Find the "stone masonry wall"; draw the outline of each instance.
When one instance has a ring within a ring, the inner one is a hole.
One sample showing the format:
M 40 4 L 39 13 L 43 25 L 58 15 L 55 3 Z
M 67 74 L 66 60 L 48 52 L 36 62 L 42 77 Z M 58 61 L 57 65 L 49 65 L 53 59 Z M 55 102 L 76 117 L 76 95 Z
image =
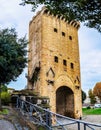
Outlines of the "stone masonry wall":
M 50 102 L 51 110 L 55 112 L 56 112 L 56 92 L 58 88 L 65 86 L 69 88 L 70 88 L 73 93 L 74 101 L 74 107 L 73 109 L 75 118 L 79 118 L 82 114 L 81 94 L 81 90 L 80 69 L 79 53 L 78 36 L 78 32 L 79 24 L 76 22 L 71 21 L 70 23 L 60 16 L 56 16 L 52 15 L 49 11 L 45 10 L 44 12 L 43 10 L 37 14 L 30 23 L 29 36 L 29 42 L 30 40 L 29 46 L 29 50 L 31 50 L 29 53 L 29 59 L 31 59 L 28 66 L 28 75 L 30 80 L 33 74 L 34 74 L 35 68 L 37 66 L 41 67 L 40 68 L 40 70 L 37 81 L 33 85 L 28 79 L 28 87 L 30 88 L 32 87 L 36 91 L 42 96 L 47 96 L 50 98 Z

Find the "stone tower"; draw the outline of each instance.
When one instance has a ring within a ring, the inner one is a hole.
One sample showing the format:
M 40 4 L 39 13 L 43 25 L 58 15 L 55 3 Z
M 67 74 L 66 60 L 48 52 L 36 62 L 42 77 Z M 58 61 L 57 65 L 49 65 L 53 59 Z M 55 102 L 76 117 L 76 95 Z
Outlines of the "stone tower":
M 66 21 L 64 17 L 58 15 L 54 16 L 49 10 L 45 8 L 36 14 L 36 15 L 31 21 L 29 27 L 29 54 L 28 59 L 29 57 L 28 72 L 28 88 L 33 90 L 39 93 L 40 96 L 44 96 L 49 97 L 50 101 L 50 107 L 51 111 L 64 115 L 71 117 L 78 118 L 83 115 L 82 114 L 81 92 L 80 73 L 80 66 L 79 55 L 78 34 L 78 30 L 80 26 L 78 22 L 72 21 L 70 22 Z

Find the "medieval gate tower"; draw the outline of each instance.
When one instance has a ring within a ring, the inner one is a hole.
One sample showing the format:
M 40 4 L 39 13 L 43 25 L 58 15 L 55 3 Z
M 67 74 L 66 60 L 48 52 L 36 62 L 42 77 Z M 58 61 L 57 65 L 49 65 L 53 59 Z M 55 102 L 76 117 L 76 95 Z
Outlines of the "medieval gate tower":
M 39 93 L 40 96 L 45 96 L 49 97 L 50 101 L 50 107 L 51 111 L 56 112 L 60 114 L 76 118 L 78 118 L 83 115 L 82 114 L 81 91 L 80 74 L 79 48 L 78 41 L 78 30 L 80 26 L 78 22 L 72 21 L 70 22 L 66 21 L 64 17 L 58 15 L 54 16 L 48 9 L 44 8 L 39 12 L 35 15 L 30 23 L 29 28 L 29 54 L 28 75 L 28 88 L 33 90 Z

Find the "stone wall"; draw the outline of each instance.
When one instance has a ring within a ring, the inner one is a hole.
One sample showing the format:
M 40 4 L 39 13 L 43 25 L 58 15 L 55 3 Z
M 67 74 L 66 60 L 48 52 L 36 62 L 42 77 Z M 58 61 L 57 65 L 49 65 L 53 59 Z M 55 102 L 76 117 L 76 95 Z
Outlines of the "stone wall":
M 50 98 L 50 102 L 51 110 L 55 112 L 56 112 L 56 105 L 57 107 L 56 100 L 56 92 L 58 88 L 62 87 L 66 87 L 70 89 L 73 93 L 73 99 L 70 100 L 71 101 L 73 100 L 73 106 L 72 104 L 65 107 L 72 107 L 74 113 L 73 114 L 75 118 L 79 118 L 82 114 L 81 93 L 81 88 L 80 69 L 79 52 L 78 37 L 78 33 L 79 23 L 74 21 L 69 22 L 65 20 L 66 19 L 62 16 L 55 16 L 48 11 L 47 9 L 44 9 L 38 13 L 32 20 L 30 23 L 29 30 L 29 62 L 30 60 L 28 67 L 28 88 L 32 88 L 36 91 L 42 96 L 47 96 Z M 38 72 L 36 68 L 40 68 Z M 67 95 L 69 95 L 69 93 L 67 90 Z M 68 102 L 66 98 L 64 99 Z M 62 98 L 61 94 L 60 97 Z M 37 77 L 37 79 L 34 78 Z

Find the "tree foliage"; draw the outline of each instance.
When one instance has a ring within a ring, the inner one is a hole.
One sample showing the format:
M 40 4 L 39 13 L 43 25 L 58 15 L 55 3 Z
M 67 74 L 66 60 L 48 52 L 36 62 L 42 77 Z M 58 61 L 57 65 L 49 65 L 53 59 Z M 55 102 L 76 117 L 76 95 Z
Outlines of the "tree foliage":
M 1 92 L 7 92 L 7 86 L 5 85 L 1 85 Z
M 93 92 L 96 97 L 97 95 L 100 100 L 101 103 L 101 82 L 97 82 L 99 83 L 96 83 L 95 87 L 93 88 Z
M 1 89 L 2 85 L 6 84 L 13 80 L 14 82 L 18 76 L 22 73 L 23 69 L 26 65 L 27 59 L 26 57 L 27 51 L 26 49 L 27 43 L 26 37 L 21 38 L 19 39 L 15 30 L 16 29 L 7 29 L 9 28 L 1 30 L 0 31 L 0 109 L 2 108 L 1 104 L 1 100 L 2 96 L 1 93 Z
M 90 100 L 91 105 L 92 104 L 96 103 L 96 99 L 94 94 L 93 93 L 92 89 L 89 89 L 88 93 Z
M 27 44 L 27 41 L 25 37 L 18 39 L 17 33 L 16 33 L 15 29 L 2 29 L 4 30 L 0 30 L 0 84 L 4 84 L 9 83 L 12 79 L 13 81 L 22 73 L 24 66 L 25 68 L 27 60 L 26 56 L 27 52 L 26 48 Z
M 86 94 L 82 89 L 82 104 L 86 98 Z
M 53 15 L 58 14 L 63 14 L 66 18 L 69 21 L 74 20 L 78 20 L 85 23 L 85 25 L 91 28 L 96 28 L 100 33 L 101 31 L 101 1 L 99 0 L 22 0 L 21 6 L 22 5 L 28 4 L 32 5 L 32 11 L 35 11 L 40 4 L 42 5 L 43 4 L 53 13 L 55 14 Z

